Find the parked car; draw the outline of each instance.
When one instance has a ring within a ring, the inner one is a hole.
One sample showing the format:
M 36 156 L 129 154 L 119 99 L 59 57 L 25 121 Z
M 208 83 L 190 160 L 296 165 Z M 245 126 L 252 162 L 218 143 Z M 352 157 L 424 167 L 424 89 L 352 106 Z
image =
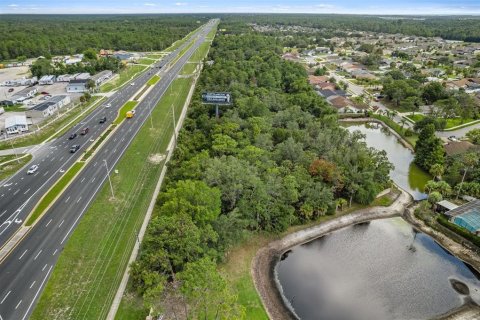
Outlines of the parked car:
M 14 91 L 14 88 L 10 88 L 8 91 L 9 93 Z
M 33 165 L 28 169 L 27 173 L 28 175 L 33 174 L 38 170 L 38 165 Z
M 72 140 L 77 137 L 77 133 L 73 133 L 69 136 L 69 140 Z
M 89 129 L 90 128 L 87 127 L 83 128 L 80 134 L 82 135 L 86 135 L 89 131 Z
M 72 145 L 70 149 L 70 153 L 75 153 L 78 149 L 79 151 L 80 145 Z
M 49 93 L 44 91 L 40 93 L 43 95 L 49 95 Z
M 448 140 L 453 141 L 459 141 L 457 137 L 452 135 L 453 136 L 449 136 L 448 139 Z
M 105 116 L 101 118 L 100 117 L 99 123 L 102 124 L 106 122 L 107 118 Z

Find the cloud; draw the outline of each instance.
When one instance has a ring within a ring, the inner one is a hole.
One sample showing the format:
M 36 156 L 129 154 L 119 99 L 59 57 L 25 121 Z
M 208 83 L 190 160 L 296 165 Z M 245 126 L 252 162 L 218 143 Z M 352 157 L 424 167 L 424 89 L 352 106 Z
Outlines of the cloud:
M 185 6 L 188 4 L 185 2 L 176 2 L 175 5 L 178 6 Z
M 144 3 L 144 6 L 154 7 L 157 5 L 154 3 Z
M 18 7 L 18 5 L 16 4 L 12 4 L 8 5 L 8 7 Z

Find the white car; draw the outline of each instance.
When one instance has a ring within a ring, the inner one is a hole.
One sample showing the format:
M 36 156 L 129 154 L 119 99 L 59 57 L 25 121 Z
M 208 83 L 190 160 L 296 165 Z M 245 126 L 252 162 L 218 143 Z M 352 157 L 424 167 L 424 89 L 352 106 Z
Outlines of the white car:
M 133 82 L 129 85 L 134 86 L 136 84 Z
M 38 165 L 33 165 L 28 169 L 27 174 L 29 175 L 35 173 L 38 169 Z
M 109 103 L 105 105 L 105 108 L 110 108 L 111 106 L 111 104 Z

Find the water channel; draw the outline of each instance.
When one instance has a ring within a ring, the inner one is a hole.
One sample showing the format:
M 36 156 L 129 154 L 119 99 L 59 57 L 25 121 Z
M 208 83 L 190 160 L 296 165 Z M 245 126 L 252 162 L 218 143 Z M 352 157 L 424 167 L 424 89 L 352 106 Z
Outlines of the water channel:
M 359 131 L 366 136 L 365 141 L 369 147 L 375 148 L 379 150 L 385 150 L 389 160 L 395 167 L 390 174 L 392 180 L 406 191 L 412 195 L 415 200 L 423 199 L 427 196 L 423 193 L 423 188 L 426 182 L 432 178 L 413 163 L 414 155 L 409 149 L 405 147 L 399 142 L 397 137 L 386 128 L 376 123 L 343 123 L 344 127 L 351 132 L 355 131 Z
M 459 307 L 469 302 L 480 303 L 480 275 L 460 260 L 442 248 L 429 236 L 417 232 L 401 218 L 390 218 L 345 228 L 294 248 L 285 253 L 275 267 L 278 286 L 286 302 L 301 320 L 343 320 L 430 319 Z M 393 134 L 378 124 L 344 124 L 349 131 L 359 130 L 366 135 L 366 142 L 368 146 L 384 150 L 395 168 L 390 174 L 393 181 L 407 191 L 416 199 L 424 199 L 423 186 L 431 178 L 413 164 L 413 153 L 402 145 Z

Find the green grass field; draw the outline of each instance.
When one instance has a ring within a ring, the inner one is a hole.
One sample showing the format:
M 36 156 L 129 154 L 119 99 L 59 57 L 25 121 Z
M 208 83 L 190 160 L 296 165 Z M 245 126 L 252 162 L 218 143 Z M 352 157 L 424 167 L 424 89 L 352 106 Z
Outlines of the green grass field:
M 190 59 L 191 62 L 201 62 L 205 57 L 210 47 L 210 44 L 208 43 L 204 43 L 199 46 L 199 47 L 194 53 Z
M 125 118 L 127 112 L 135 108 L 138 103 L 138 101 L 129 101 L 120 109 L 116 119 L 111 123 L 119 125 Z
M 19 170 L 32 159 L 32 155 L 29 154 L 24 157 L 23 156 L 25 155 L 21 155 L 17 156 L 19 157 L 18 161 L 13 161 L 6 164 L 0 165 L 0 181 L 1 181 L 8 178 L 14 174 Z M 17 157 L 14 155 L 8 155 L 6 156 L 1 156 L 0 159 L 0 163 L 3 163 L 7 161 L 15 159 Z
M 132 77 L 136 77 L 137 76 L 147 68 L 146 66 L 134 65 L 129 65 L 118 74 L 118 77 L 114 78 L 110 81 L 104 84 L 100 87 L 100 91 L 103 93 L 112 91 L 112 90 L 116 89 L 132 79 Z
M 149 122 L 144 125 L 120 161 L 114 168 L 119 172 L 111 177 L 116 198 L 112 200 L 109 185 L 104 185 L 67 243 L 62 254 L 31 318 L 36 319 L 105 319 L 122 276 L 142 222 L 164 163 L 161 156 L 166 154 L 173 130 L 171 115 L 171 105 L 175 106 L 175 116 L 179 117 L 192 82 L 192 79 L 176 79 L 172 84 L 174 94 L 164 96 L 153 111 L 154 128 L 152 129 Z M 126 312 L 126 316 L 132 315 L 132 319 L 138 319 L 137 314 Z
M 149 58 L 143 58 L 138 61 L 139 64 L 146 65 L 150 65 L 156 62 L 157 61 Z
M 95 105 L 101 97 L 92 97 L 92 99 L 87 103 L 78 106 L 71 110 L 64 116 L 54 121 L 50 124 L 41 129 L 41 131 L 36 133 L 17 138 L 13 142 L 14 148 L 28 146 L 38 144 L 44 141 L 51 136 L 55 134 L 59 130 L 80 115 L 83 111 L 88 110 L 78 119 L 67 128 L 61 131 L 60 134 L 62 134 L 69 129 L 74 125 L 79 122 L 83 119 L 95 109 L 94 103 Z M 10 142 L 0 142 L 0 150 L 11 149 L 12 147 Z
M 147 85 L 152 86 L 156 84 L 160 79 L 160 77 L 159 76 L 155 74 L 147 83 Z
M 182 75 L 192 75 L 195 71 L 197 69 L 198 63 L 187 63 L 182 69 L 180 73 Z
M 474 119 L 468 118 L 470 119 L 452 118 L 448 118 L 450 119 L 446 119 L 446 125 L 445 129 L 448 129 L 459 126 L 468 125 L 470 122 L 479 121 Z M 415 122 L 418 122 L 425 118 L 425 116 L 421 114 L 411 114 L 407 116 L 409 118 Z
M 165 55 L 159 54 L 149 54 L 151 55 L 147 55 L 146 57 L 152 59 L 160 59 Z
M 26 223 L 27 226 L 31 226 L 43 213 L 61 193 L 72 179 L 79 171 L 83 167 L 85 163 L 80 162 L 76 162 L 57 182 L 40 201 L 31 214 L 28 219 Z

